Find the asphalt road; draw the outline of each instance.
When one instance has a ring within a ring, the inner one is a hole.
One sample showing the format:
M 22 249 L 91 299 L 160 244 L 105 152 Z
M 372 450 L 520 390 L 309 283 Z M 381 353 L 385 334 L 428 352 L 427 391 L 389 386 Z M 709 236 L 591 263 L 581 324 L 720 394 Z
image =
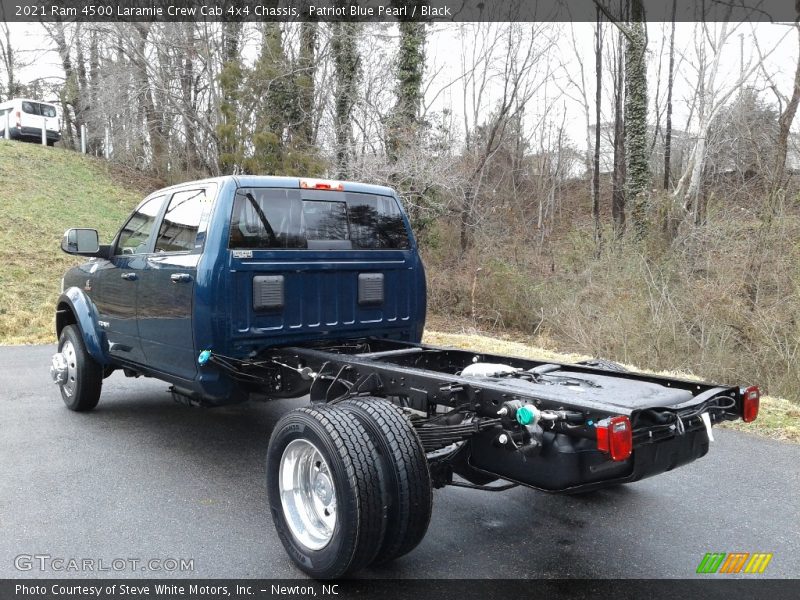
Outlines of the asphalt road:
M 113 559 L 193 558 L 194 572 L 150 573 L 124 571 L 107 576 L 184 576 L 226 578 L 302 577 L 282 550 L 265 507 L 264 462 L 269 433 L 281 414 L 304 401 L 282 401 L 216 409 L 187 408 L 174 403 L 162 381 L 126 378 L 119 372 L 106 380 L 100 405 L 89 415 L 68 412 L 47 372 L 53 346 L 0 347 L 0 577 L 37 576 L 41 577 L 96 576 L 101 574 L 32 570 L 20 573 L 13 564 L 18 555 L 46 554 L 54 558 L 91 558 L 109 564 Z M 388 566 L 362 572 L 363 577 L 497 578 L 609 578 L 692 577 L 705 552 L 774 552 L 767 574 L 771 577 L 800 577 L 800 446 L 717 429 L 717 441 L 706 458 L 675 471 L 631 485 L 585 497 L 554 496 L 521 488 L 498 494 L 455 488 L 435 491 L 433 519 L 426 538 L 414 552 Z

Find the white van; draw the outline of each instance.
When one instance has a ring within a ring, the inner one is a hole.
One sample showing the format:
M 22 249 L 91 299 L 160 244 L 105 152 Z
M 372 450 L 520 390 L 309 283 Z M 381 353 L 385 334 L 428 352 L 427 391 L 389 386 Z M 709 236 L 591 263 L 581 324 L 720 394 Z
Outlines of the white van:
M 46 123 L 47 144 L 51 146 L 61 139 L 60 123 L 55 105 L 30 99 L 15 98 L 8 101 L 0 103 L 0 137 L 4 137 L 6 129 L 6 119 L 8 119 L 8 130 L 10 139 L 24 139 L 41 142 L 43 123 Z

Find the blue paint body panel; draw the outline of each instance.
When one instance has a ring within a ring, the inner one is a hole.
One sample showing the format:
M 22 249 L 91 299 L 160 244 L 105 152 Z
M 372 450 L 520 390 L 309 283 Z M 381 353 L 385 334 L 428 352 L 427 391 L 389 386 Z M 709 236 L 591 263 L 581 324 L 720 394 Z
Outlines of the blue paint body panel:
M 69 287 L 58 297 L 57 305 L 60 310 L 70 310 L 75 317 L 78 326 L 82 334 L 88 352 L 100 365 L 107 365 L 111 362 L 106 351 L 107 343 L 104 333 L 98 325 L 97 312 L 94 304 L 85 292 L 76 287 Z
M 85 300 L 69 300 L 94 357 L 104 364 L 128 368 L 163 379 L 213 404 L 223 404 L 237 399 L 235 383 L 213 367 L 198 368 L 196 358 L 205 349 L 241 359 L 272 347 L 369 336 L 416 342 L 421 339 L 426 313 L 426 291 L 424 270 L 410 225 L 395 192 L 391 188 L 344 181 L 344 192 L 368 194 L 395 199 L 409 237 L 408 248 L 392 250 L 253 249 L 249 252 L 235 252 L 228 247 L 235 194 L 239 188 L 262 188 L 301 189 L 299 178 L 248 176 L 228 176 L 174 186 L 151 194 L 147 199 L 163 197 L 153 231 L 143 253 L 99 258 L 70 270 L 65 277 L 65 287 L 79 291 Z M 209 204 L 203 216 L 194 252 L 154 252 L 155 237 L 173 192 L 205 188 Z M 284 305 L 277 309 L 255 310 L 253 296 L 254 277 L 282 277 Z M 358 303 L 358 274 L 382 274 L 385 287 L 382 303 Z M 314 190 L 314 195 L 339 193 Z M 180 274 L 180 284 L 170 278 Z

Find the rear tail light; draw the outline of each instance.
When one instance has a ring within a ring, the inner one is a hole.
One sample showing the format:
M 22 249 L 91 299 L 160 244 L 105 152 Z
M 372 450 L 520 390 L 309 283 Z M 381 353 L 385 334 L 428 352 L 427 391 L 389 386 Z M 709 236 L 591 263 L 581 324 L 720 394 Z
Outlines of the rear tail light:
M 759 411 L 760 399 L 760 389 L 756 386 L 750 386 L 744 390 L 742 397 L 742 420 L 749 423 L 756 420 Z
M 344 185 L 341 181 L 310 179 L 300 179 L 300 187 L 304 189 L 315 189 L 337 191 L 344 191 Z
M 16 126 L 17 128 L 21 128 L 21 113 L 20 111 L 16 111 Z
M 632 450 L 632 429 L 630 421 L 627 416 L 616 416 L 604 420 L 597 423 L 596 428 L 598 450 L 610 454 L 611 459 L 615 461 L 623 461 L 630 457 Z

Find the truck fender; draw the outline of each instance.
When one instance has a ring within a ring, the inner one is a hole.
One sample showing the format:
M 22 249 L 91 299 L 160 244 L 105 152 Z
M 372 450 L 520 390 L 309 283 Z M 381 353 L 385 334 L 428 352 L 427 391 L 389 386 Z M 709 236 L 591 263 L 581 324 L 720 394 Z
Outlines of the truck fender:
M 80 288 L 72 287 L 63 292 L 59 297 L 57 304 L 56 321 L 56 334 L 58 338 L 64 327 L 70 324 L 76 324 L 80 330 L 87 350 L 92 357 L 101 365 L 106 365 L 110 362 L 106 350 L 107 345 L 104 332 L 100 329 L 97 320 L 97 313 L 94 305 L 90 298 Z

